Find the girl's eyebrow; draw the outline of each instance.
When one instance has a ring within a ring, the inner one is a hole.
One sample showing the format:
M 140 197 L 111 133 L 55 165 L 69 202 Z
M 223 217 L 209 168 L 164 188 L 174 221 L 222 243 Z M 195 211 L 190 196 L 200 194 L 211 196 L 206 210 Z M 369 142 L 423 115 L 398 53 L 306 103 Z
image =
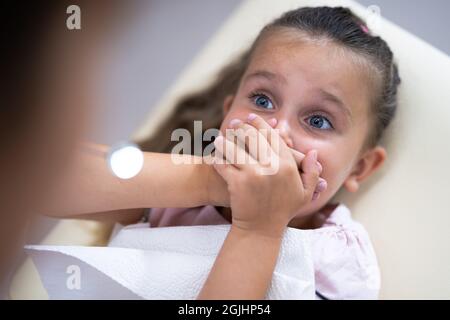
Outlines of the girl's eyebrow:
M 265 70 L 256 70 L 256 71 L 246 76 L 244 80 L 245 81 L 249 80 L 251 78 L 263 78 L 269 80 L 271 80 L 277 82 L 281 84 L 285 84 L 286 83 L 286 79 L 281 75 Z
M 347 105 L 343 103 L 343 102 L 340 98 L 333 94 L 327 91 L 322 89 L 318 89 L 319 95 L 323 98 L 321 99 L 327 100 L 331 102 L 335 105 L 339 107 L 349 118 L 351 121 L 352 117 L 352 113 L 351 111 L 347 106 Z

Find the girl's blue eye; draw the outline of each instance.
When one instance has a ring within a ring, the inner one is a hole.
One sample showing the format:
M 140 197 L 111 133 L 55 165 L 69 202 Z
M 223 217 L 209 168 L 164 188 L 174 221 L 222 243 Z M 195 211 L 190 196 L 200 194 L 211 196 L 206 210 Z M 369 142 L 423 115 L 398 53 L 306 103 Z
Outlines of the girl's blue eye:
M 274 107 L 270 99 L 266 96 L 262 94 L 256 94 L 252 96 L 253 103 L 257 106 L 260 107 L 267 109 L 274 109 Z
M 325 130 L 329 130 L 333 128 L 333 127 L 330 122 L 326 117 L 319 115 L 315 115 L 310 117 L 308 123 L 312 126 L 319 129 Z

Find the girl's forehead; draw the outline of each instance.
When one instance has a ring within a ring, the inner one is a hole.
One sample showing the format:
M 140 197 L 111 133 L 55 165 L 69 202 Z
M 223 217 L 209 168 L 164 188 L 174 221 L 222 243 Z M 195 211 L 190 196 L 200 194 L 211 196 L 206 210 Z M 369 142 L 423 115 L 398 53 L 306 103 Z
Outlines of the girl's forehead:
M 247 72 L 250 72 L 256 69 L 270 69 L 282 75 L 286 78 L 302 77 L 314 82 L 325 84 L 329 83 L 342 84 L 346 84 L 346 82 L 360 82 L 365 75 L 363 63 L 359 63 L 355 54 L 337 45 L 330 41 L 322 40 L 313 41 L 303 40 L 294 40 L 290 38 L 272 36 L 265 39 L 257 46 L 252 56 Z

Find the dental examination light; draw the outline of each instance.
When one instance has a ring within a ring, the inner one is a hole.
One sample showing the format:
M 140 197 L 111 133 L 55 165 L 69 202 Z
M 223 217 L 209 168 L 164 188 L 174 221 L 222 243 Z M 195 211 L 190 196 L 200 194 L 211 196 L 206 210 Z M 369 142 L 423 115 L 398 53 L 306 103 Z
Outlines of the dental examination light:
M 135 176 L 142 170 L 144 161 L 144 154 L 137 145 L 131 142 L 121 142 L 112 146 L 108 152 L 106 158 L 109 167 L 113 174 L 119 178 L 124 179 L 129 179 Z

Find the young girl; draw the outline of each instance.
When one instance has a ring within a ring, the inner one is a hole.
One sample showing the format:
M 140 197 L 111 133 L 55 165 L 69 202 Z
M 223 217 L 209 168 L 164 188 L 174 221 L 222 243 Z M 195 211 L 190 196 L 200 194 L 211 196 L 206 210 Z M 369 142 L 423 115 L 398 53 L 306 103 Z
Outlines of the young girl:
M 84 189 L 84 205 L 77 201 L 67 206 L 83 212 L 114 210 L 94 217 L 108 216 L 121 221 L 126 215 L 131 223 L 140 217 L 145 207 L 150 207 L 150 227 L 231 223 L 231 228 L 199 297 L 203 299 L 263 299 L 269 286 L 286 226 L 312 230 L 317 297 L 327 299 L 376 298 L 379 290 L 379 272 L 375 255 L 367 233 L 362 226 L 351 219 L 349 209 L 343 204 L 331 203 L 331 199 L 343 185 L 349 192 L 356 192 L 361 182 L 375 172 L 385 160 L 386 152 L 377 142 L 395 114 L 397 88 L 400 81 L 392 53 L 382 38 L 371 35 L 363 21 L 344 8 L 317 7 L 297 9 L 286 13 L 263 29 L 249 50 L 237 61 L 226 68 L 210 88 L 181 102 L 170 120 L 159 129 L 168 133 L 179 127 L 192 129 L 192 120 L 203 120 L 204 129 L 219 127 L 223 135 L 228 127 L 236 130 L 238 141 L 244 140 L 242 132 L 258 138 L 266 153 L 257 153 L 251 145 L 243 146 L 228 137 L 220 136 L 215 139 L 216 156 L 225 159 L 225 163 L 174 166 L 165 154 L 146 153 L 144 170 L 138 177 L 127 181 L 113 182 L 107 178 L 106 168 L 101 169 L 100 160 L 86 159 L 85 172 L 92 172 L 95 176 L 76 177 L 78 194 Z M 142 149 L 161 152 L 170 150 L 170 138 L 160 137 L 141 142 Z M 232 149 L 254 160 L 254 164 L 236 163 Z M 275 174 L 261 174 L 261 169 L 276 160 L 278 165 Z M 98 184 L 106 182 L 107 190 L 93 192 Z

